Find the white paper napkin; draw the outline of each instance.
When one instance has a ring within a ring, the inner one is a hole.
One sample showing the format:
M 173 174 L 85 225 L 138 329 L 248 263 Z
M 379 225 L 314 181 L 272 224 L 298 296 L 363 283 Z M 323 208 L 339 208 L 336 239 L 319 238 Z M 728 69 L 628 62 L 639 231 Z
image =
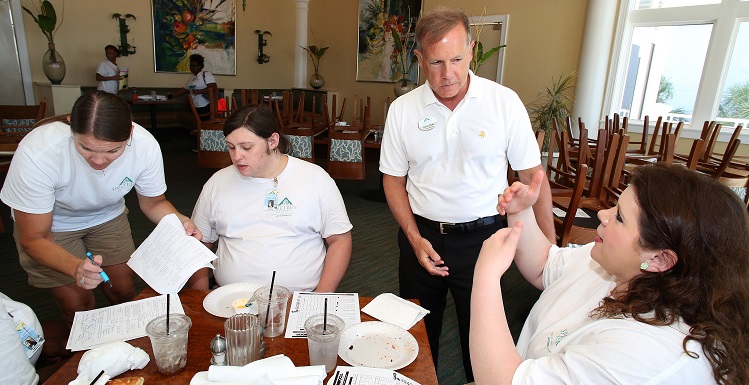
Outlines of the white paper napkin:
M 430 311 L 412 302 L 406 300 L 391 293 L 384 293 L 379 295 L 362 309 L 363 312 L 382 321 L 397 325 L 407 330 L 413 326 L 426 315 L 430 313 Z
M 146 366 L 150 360 L 148 353 L 141 349 L 134 347 L 126 342 L 118 341 L 104 344 L 96 347 L 84 353 L 79 363 L 77 371 L 79 375 L 75 380 L 70 382 L 69 385 L 89 385 L 94 378 L 104 369 L 104 373 L 97 382 L 104 384 L 111 378 L 123 373 L 128 370 L 136 369 L 140 369 Z
M 312 385 L 320 384 L 326 376 L 324 366 L 315 366 L 295 367 L 292 361 L 285 355 L 277 355 L 264 359 L 258 360 L 241 367 L 233 366 L 211 366 L 207 372 L 198 372 L 192 379 L 189 385 Z

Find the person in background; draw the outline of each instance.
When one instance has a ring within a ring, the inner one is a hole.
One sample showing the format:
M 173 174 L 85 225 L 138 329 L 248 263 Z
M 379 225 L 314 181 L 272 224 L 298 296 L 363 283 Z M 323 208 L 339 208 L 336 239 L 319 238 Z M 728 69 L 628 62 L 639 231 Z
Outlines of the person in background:
M 204 57 L 198 54 L 194 54 L 190 56 L 190 71 L 192 75 L 188 80 L 184 88 L 168 94 L 169 98 L 175 97 L 190 93 L 197 112 L 200 115 L 206 114 L 210 112 L 209 89 L 217 89 L 215 77 L 209 72 L 204 70 Z M 208 120 L 210 115 L 206 115 L 200 120 Z
M 166 186 L 161 151 L 155 138 L 142 127 L 132 122 L 129 106 L 121 97 L 96 90 L 85 93 L 75 102 L 68 122 L 53 122 L 36 128 L 24 137 L 16 151 L 0 194 L 0 199 L 9 206 L 15 223 L 14 232 L 20 263 L 28 275 L 30 285 L 48 289 L 60 307 L 65 321 L 71 326 L 75 312 L 93 309 L 95 305 L 93 289 L 102 284 L 101 269 L 109 276 L 111 285 L 101 285 L 103 293 L 113 305 L 134 299 L 133 271 L 125 264 L 135 249 L 128 220 L 124 197 L 134 187 L 140 208 L 152 222 L 157 223 L 167 214 L 175 214 L 180 218 L 187 234 L 200 239 L 201 235 L 189 218 L 179 213 L 165 197 Z M 89 251 L 93 254 L 94 264 L 85 255 Z
M 117 58 L 120 57 L 120 52 L 118 48 L 113 45 L 106 45 L 105 50 L 106 60 L 102 61 L 98 66 L 96 72 L 96 80 L 99 82 L 97 88 L 99 90 L 114 94 L 117 94 L 119 89 L 119 81 L 121 77 L 119 73 L 120 70 L 116 62 Z
M 749 384 L 749 227 L 746 209 L 735 193 L 715 180 L 678 165 L 653 164 L 635 168 L 629 186 L 621 194 L 617 206 L 598 212 L 600 223 L 595 242 L 578 248 L 560 248 L 548 241 L 538 228 L 531 206 L 537 199 L 543 174 L 539 171 L 530 186 L 516 182 L 498 198 L 498 212 L 507 214 L 512 230 L 503 229 L 484 243 L 476 268 L 472 301 L 471 336 L 471 355 L 477 384 Z M 515 348 L 505 317 L 499 279 L 513 261 L 525 278 L 543 292 L 531 311 Z
M 541 169 L 540 154 L 525 107 L 514 92 L 494 82 L 474 75 L 469 69 L 473 45 L 467 16 L 459 10 L 439 6 L 420 17 L 416 25 L 417 57 L 427 79 L 427 83 L 394 100 L 388 111 L 381 150 L 380 170 L 383 174 L 383 185 L 389 206 L 400 227 L 398 242 L 400 250 L 399 283 L 401 297 L 419 299 L 422 306 L 431 311 L 424 319 L 435 365 L 438 361 L 439 342 L 448 289 L 453 296 L 457 313 L 464 367 L 468 381 L 472 381 L 472 376 L 468 342 L 471 288 L 475 263 L 483 241 L 504 225 L 496 209 L 496 197 L 507 185 L 507 161 L 519 172 L 520 179 L 529 183 L 534 172 Z M 550 192 L 547 182 L 534 209 L 548 239 L 555 239 Z
M 244 106 L 230 116 L 224 126 L 224 133 L 233 165 L 217 171 L 206 183 L 195 205 L 192 217 L 195 224 L 204 236 L 203 241 L 211 250 L 217 242 L 214 277 L 219 285 L 241 282 L 265 283 L 271 280 L 272 272 L 276 271 L 275 283 L 294 291 L 335 292 L 349 264 L 352 249 L 351 226 L 341 194 L 332 178 L 319 166 L 287 155 L 291 150 L 288 138 L 281 132 L 274 114 L 266 104 Z M 209 289 L 208 268 L 199 270 L 189 281 L 191 288 Z
M 41 379 L 34 366 L 43 362 L 59 362 L 71 354 L 64 349 L 67 339 L 67 329 L 58 321 L 50 321 L 40 322 L 34 312 L 29 306 L 13 300 L 4 294 L 0 292 L 0 347 L 2 347 L 3 358 L 0 362 L 0 383 L 18 385 L 34 385 L 46 379 L 49 370 L 41 370 L 43 375 Z M 49 329 L 50 333 L 45 332 Z

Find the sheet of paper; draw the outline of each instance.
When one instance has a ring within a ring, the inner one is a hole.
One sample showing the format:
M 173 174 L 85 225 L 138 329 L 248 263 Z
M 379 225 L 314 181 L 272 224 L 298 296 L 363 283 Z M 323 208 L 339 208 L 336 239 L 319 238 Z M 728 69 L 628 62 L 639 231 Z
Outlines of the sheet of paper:
M 420 385 L 419 383 L 399 373 L 392 370 L 379 368 L 357 367 L 345 366 L 338 366 L 336 370 L 327 383 L 327 385 L 410 385 Z
M 160 294 L 177 293 L 194 273 L 201 268 L 206 267 L 212 268 L 211 262 L 217 258 L 209 249 L 194 237 L 186 235 L 184 228 L 178 217 L 174 214 L 169 214 L 162 219 L 153 231 L 136 250 L 131 257 L 127 264 L 152 288 Z
M 566 212 L 564 210 L 557 208 L 553 208 L 553 212 L 556 216 L 560 218 L 564 218 L 566 216 Z M 576 218 L 590 218 L 590 217 L 586 212 L 579 208 L 578 208 L 575 215 Z
M 158 296 L 93 310 L 80 312 L 76 312 L 66 348 L 74 351 L 87 350 L 104 343 L 116 341 L 125 341 L 146 336 L 145 330 L 147 323 L 158 316 L 166 314 L 166 295 Z M 176 313 L 185 314 L 178 295 L 172 294 L 170 298 L 170 313 Z
M 358 293 L 327 293 L 303 292 L 295 291 L 293 296 L 285 333 L 285 338 L 306 338 L 306 331 L 304 328 L 304 323 L 311 315 L 323 313 L 325 297 L 328 299 L 328 314 L 335 314 L 344 320 L 346 327 L 361 322 Z

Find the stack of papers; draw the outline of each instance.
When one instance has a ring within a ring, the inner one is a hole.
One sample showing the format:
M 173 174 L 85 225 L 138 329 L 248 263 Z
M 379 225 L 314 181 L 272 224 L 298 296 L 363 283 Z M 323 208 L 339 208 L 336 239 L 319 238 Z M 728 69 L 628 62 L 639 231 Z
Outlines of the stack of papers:
M 391 293 L 384 293 L 379 295 L 362 309 L 363 312 L 381 321 L 390 323 L 399 326 L 404 329 L 408 330 L 426 315 L 431 312 L 414 303 L 401 298 Z
M 328 381 L 326 385 L 368 385 L 372 384 L 383 385 L 420 385 L 419 383 L 392 370 L 379 368 L 339 366 Z

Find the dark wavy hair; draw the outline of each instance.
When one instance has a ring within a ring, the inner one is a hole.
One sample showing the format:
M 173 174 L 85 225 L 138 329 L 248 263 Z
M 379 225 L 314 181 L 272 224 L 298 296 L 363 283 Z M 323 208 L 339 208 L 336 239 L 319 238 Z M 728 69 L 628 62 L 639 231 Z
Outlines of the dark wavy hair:
M 647 324 L 661 326 L 670 325 L 680 320 L 690 326 L 690 334 L 683 340 L 683 350 L 693 358 L 698 354 L 687 350 L 687 342 L 693 340 L 699 343 L 712 366 L 715 380 L 721 384 L 749 384 L 749 227 L 746 208 L 736 194 L 716 180 L 689 170 L 679 165 L 653 164 L 636 168 L 630 182 L 640 209 L 639 223 L 639 246 L 644 250 L 672 250 L 678 256 L 675 265 L 667 271 L 658 273 L 645 272 L 630 280 L 627 294 L 619 298 L 608 297 L 592 312 L 592 316 L 613 318 L 625 316 Z
M 227 136 L 236 129 L 244 128 L 252 132 L 263 139 L 268 139 L 274 133 L 278 133 L 279 137 L 279 141 L 277 149 L 281 154 L 288 154 L 291 148 L 290 141 L 282 132 L 279 127 L 278 122 L 270 107 L 265 104 L 259 104 L 244 106 L 235 111 L 227 120 L 224 125 L 223 130 L 224 135 Z
M 70 114 L 70 125 L 73 132 L 79 134 L 93 134 L 95 139 L 113 142 L 123 142 L 129 139 L 133 125 L 130 107 L 120 96 L 103 91 L 93 90 L 85 93 L 76 100 Z

